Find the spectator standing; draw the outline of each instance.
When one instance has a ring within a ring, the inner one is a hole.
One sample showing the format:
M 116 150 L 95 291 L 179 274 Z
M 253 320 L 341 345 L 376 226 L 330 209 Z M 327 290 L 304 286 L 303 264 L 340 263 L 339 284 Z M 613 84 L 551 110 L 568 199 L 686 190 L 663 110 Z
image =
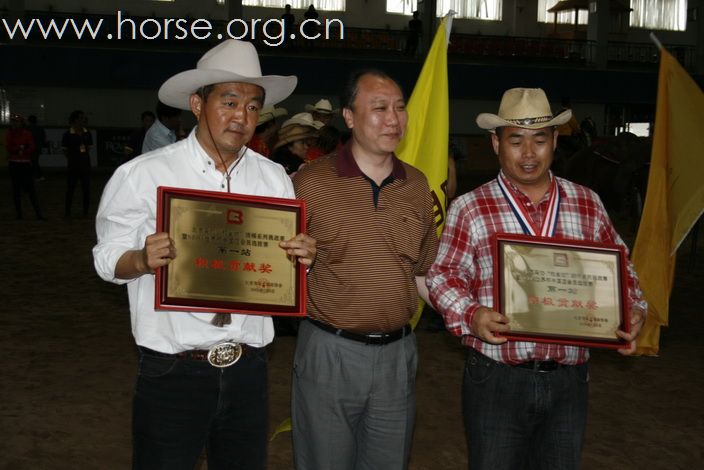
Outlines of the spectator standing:
M 341 138 L 341 133 L 335 126 L 325 125 L 319 129 L 318 134 L 317 144 L 323 156 L 334 152 L 338 152 L 342 149 Z
M 315 8 L 313 4 L 310 4 L 304 15 L 305 20 L 303 24 L 303 33 L 306 37 L 305 38 L 311 46 L 314 40 L 317 36 L 319 27 L 318 22 L 319 15 Z
M 46 220 L 41 211 L 35 189 L 31 158 L 35 151 L 35 143 L 32 134 L 24 125 L 24 118 L 18 114 L 12 114 L 11 119 L 11 126 L 6 135 L 6 147 L 8 154 L 8 168 L 12 184 L 13 199 L 17 220 L 23 219 L 21 195 L 23 191 L 27 193 L 38 220 Z
M 182 110 L 167 105 L 159 101 L 156 107 L 156 113 L 157 119 L 150 128 L 146 131 L 142 148 L 142 154 L 172 144 L 178 140 L 177 132 L 181 124 L 181 116 Z
M 305 104 L 305 111 L 310 113 L 315 121 L 318 121 L 325 125 L 332 125 L 332 121 L 337 114 L 339 114 L 339 109 L 333 107 L 330 101 L 326 99 L 320 99 L 314 104 Z
M 129 160 L 141 154 L 144 140 L 148 130 L 154 123 L 156 119 L 155 114 L 151 111 L 148 110 L 141 113 L 141 128 L 132 132 L 127 143 L 124 148 L 126 160 Z
M 82 194 L 82 212 L 84 217 L 88 216 L 90 203 L 90 182 L 91 172 L 90 149 L 93 144 L 92 136 L 86 127 L 87 123 L 87 118 L 84 112 L 80 110 L 74 110 L 69 117 L 69 129 L 63 134 L 62 147 L 67 160 L 67 186 L 65 198 L 65 211 L 64 216 L 67 218 L 71 217 L 72 203 L 76 185 L 80 182 Z
M 412 19 L 408 23 L 408 31 L 405 50 L 405 54 L 411 56 L 416 55 L 422 34 L 422 20 L 419 19 L 419 11 L 414 11 L 412 15 Z
M 286 3 L 284 13 L 280 16 L 283 23 L 284 45 L 291 45 L 295 39 L 295 17 L 291 10 L 291 5 Z
M 306 157 L 309 149 L 311 140 L 317 140 L 317 131 L 322 125 L 320 122 L 314 121 L 309 113 L 299 113 L 284 122 L 277 133 L 271 157 L 272 160 L 280 164 L 285 168 L 287 173 L 292 177 L 306 161 Z
M 272 106 L 267 106 L 261 110 L 254 135 L 247 145 L 249 148 L 266 157 L 270 157 L 271 153 L 271 144 L 278 128 L 277 122 L 277 118 L 289 114 L 285 108 L 280 108 Z
M 27 128 L 32 135 L 35 146 L 31 159 L 33 179 L 40 181 L 44 179 L 39 162 L 39 158 L 43 148 L 46 146 L 46 134 L 44 128 L 38 124 L 38 118 L 34 115 L 30 115 L 28 118 L 28 123 Z

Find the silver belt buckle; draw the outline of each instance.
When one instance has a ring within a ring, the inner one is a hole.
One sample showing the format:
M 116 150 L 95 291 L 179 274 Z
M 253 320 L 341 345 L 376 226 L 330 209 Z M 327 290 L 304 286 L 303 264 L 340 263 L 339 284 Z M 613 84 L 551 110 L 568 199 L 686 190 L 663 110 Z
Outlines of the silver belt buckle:
M 208 361 L 212 366 L 220 368 L 228 367 L 236 363 L 242 355 L 243 351 L 242 345 L 234 342 L 225 342 L 214 345 L 210 348 L 207 357 Z

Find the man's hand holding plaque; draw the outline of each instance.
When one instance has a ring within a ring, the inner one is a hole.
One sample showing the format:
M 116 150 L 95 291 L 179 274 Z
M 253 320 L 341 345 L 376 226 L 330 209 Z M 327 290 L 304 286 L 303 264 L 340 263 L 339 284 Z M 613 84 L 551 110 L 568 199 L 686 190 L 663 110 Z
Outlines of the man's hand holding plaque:
M 292 199 L 266 198 L 227 193 L 159 187 L 157 233 L 149 237 L 143 251 L 144 262 L 152 270 L 156 269 L 156 308 L 162 310 L 177 310 L 219 313 L 239 313 L 298 316 L 305 316 L 306 296 L 305 269 L 313 264 L 316 254 L 316 241 L 305 233 L 305 205 L 303 201 Z
M 280 242 L 279 246 L 286 250 L 287 254 L 295 260 L 304 265 L 310 267 L 313 265 L 317 251 L 316 244 L 316 240 L 304 233 L 299 233 L 296 236 L 289 240 Z
M 475 312 L 472 319 L 472 327 L 475 335 L 484 341 L 493 344 L 501 344 L 509 340 L 500 334 L 508 332 L 510 328 L 508 324 L 510 320 L 504 315 L 496 311 L 486 307 L 480 307 Z
M 625 295 L 625 251 L 621 246 L 582 241 L 497 233 L 495 274 L 496 286 L 494 308 L 502 313 L 491 317 L 496 327 L 486 338 L 505 335 L 508 339 L 617 349 L 623 354 L 630 354 L 633 341 L 639 332 L 643 314 L 629 305 Z

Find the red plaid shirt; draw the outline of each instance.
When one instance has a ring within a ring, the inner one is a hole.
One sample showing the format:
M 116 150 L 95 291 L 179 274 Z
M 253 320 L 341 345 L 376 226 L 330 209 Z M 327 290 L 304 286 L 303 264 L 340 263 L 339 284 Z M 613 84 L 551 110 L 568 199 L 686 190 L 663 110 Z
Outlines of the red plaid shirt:
M 565 364 L 578 364 L 589 360 L 588 348 L 553 344 L 513 341 L 495 345 L 483 341 L 473 335 L 472 326 L 473 315 L 480 306 L 493 308 L 493 249 L 492 236 L 497 233 L 524 233 L 495 179 L 454 200 L 450 207 L 436 260 L 427 274 L 430 297 L 437 310 L 441 313 L 450 332 L 462 338 L 462 343 L 499 362 L 515 364 L 531 360 L 552 360 Z M 561 198 L 555 237 L 625 245 L 615 230 L 598 196 L 590 189 L 556 177 Z M 536 204 L 532 204 L 529 198 L 514 186 L 513 188 L 536 226 L 541 226 L 548 207 L 549 192 Z M 643 298 L 632 264 L 628 261 L 627 289 L 632 308 L 637 308 L 645 313 L 647 306 Z

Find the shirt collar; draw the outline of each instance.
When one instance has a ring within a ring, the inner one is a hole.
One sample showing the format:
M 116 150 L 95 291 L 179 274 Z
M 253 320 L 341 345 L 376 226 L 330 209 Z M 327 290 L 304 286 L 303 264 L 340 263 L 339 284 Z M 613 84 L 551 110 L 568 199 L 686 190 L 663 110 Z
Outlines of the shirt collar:
M 522 198 L 526 200 L 530 201 L 530 198 L 524 193 L 507 178 L 502 170 L 500 170 L 500 174 L 504 182 L 510 186 L 512 190 Z M 554 176 L 551 170 L 549 170 L 549 174 L 551 185 L 545 193 L 541 198 L 538 204 L 540 204 L 549 199 L 551 193 L 553 180 L 557 185 L 560 192 L 561 188 L 558 181 Z
M 342 177 L 351 177 L 364 176 L 364 175 L 354 158 L 351 147 L 352 145 L 352 139 L 350 139 L 342 148 L 338 153 L 337 166 L 338 175 Z M 406 172 L 402 163 L 394 153 L 392 155 L 393 168 L 391 174 L 396 179 L 406 179 Z
M 203 168 L 212 168 L 213 171 L 217 171 L 215 166 L 216 162 L 205 150 L 197 139 L 196 134 L 197 126 L 195 126 L 187 138 L 188 140 L 188 145 L 191 151 L 191 153 L 197 156 L 197 160 Z M 243 160 L 246 156 L 247 147 L 243 146 L 239 152 L 239 157 Z M 233 162 L 230 166 L 231 167 L 239 161 L 239 159 Z M 247 162 L 242 161 L 239 166 L 243 166 Z

